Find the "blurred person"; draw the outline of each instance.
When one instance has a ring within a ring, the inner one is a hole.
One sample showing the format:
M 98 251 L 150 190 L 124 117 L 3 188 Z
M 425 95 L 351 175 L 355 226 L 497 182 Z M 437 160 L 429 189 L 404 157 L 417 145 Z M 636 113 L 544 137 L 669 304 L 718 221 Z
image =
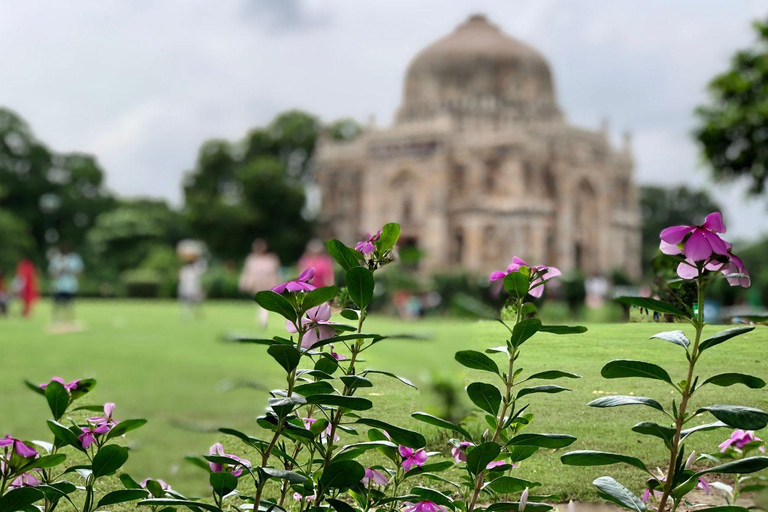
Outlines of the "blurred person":
M 25 257 L 17 264 L 16 273 L 13 283 L 13 293 L 22 301 L 22 316 L 29 317 L 32 312 L 33 305 L 40 298 L 38 276 L 37 269 L 30 259 Z
M 84 272 L 84 266 L 81 257 L 73 251 L 68 243 L 62 243 L 57 250 L 52 253 L 48 270 L 52 280 L 51 285 L 53 296 L 53 323 L 55 332 L 71 332 L 79 329 L 74 319 L 74 301 L 79 290 L 79 276 Z
M 324 287 L 333 285 L 334 281 L 333 259 L 326 253 L 324 244 L 319 239 L 311 239 L 307 245 L 304 253 L 299 260 L 300 271 L 311 267 L 315 269 L 315 275 L 313 283 L 316 287 Z
M 203 276 L 207 270 L 207 262 L 205 258 L 205 247 L 202 242 L 194 240 L 182 240 L 177 247 L 177 254 L 184 262 L 179 272 L 179 282 L 177 292 L 178 297 L 184 311 L 192 316 L 200 316 L 201 310 L 201 306 L 205 297 L 205 293 L 202 284 L 202 280 Z
M 257 239 L 253 242 L 251 252 L 247 257 L 238 283 L 238 287 L 241 292 L 253 296 L 259 291 L 268 290 L 280 283 L 280 279 L 279 272 L 281 264 L 277 255 L 268 251 L 268 246 L 265 240 L 261 239 Z M 258 318 L 261 326 L 266 329 L 268 322 L 268 311 L 259 308 Z

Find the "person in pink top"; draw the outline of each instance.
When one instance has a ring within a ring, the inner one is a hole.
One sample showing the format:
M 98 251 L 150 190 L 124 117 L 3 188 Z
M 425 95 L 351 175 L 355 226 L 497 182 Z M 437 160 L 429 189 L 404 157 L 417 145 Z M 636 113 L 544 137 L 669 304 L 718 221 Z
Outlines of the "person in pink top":
M 239 281 L 238 286 L 240 291 L 253 297 L 257 292 L 270 289 L 280 283 L 280 279 L 279 272 L 281 264 L 277 255 L 268 251 L 268 244 L 262 239 L 257 239 L 253 242 L 251 253 L 247 256 Z M 263 328 L 267 328 L 268 314 L 266 310 L 259 308 L 259 322 Z
M 323 244 L 319 239 L 311 239 L 307 245 L 304 253 L 299 260 L 299 265 L 300 269 L 314 268 L 315 272 L 315 276 L 312 284 L 316 287 L 324 287 L 334 285 L 334 277 L 333 260 L 327 253 Z

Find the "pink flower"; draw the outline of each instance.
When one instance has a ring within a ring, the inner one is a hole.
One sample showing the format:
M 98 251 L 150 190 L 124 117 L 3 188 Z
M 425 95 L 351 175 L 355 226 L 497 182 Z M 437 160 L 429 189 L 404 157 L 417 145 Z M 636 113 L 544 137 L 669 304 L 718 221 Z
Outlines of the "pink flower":
M 160 479 L 157 479 L 147 478 L 140 482 L 141 487 L 146 489 L 147 485 L 149 481 L 153 480 L 158 483 L 163 491 L 165 491 L 172 490 L 171 486 L 164 481 Z
M 28 446 L 21 441 L 17 439 L 10 437 L 10 435 L 6 435 L 4 438 L 0 438 L 0 447 L 7 446 L 11 446 L 14 453 L 24 458 L 35 458 L 38 456 L 38 452 L 35 449 Z
M 326 440 L 331 434 L 332 428 L 330 424 L 320 434 L 321 440 Z M 315 423 L 317 419 L 307 417 L 309 418 L 303 418 L 303 422 L 304 426 L 307 430 L 310 430 L 311 425 Z M 339 436 L 335 432 L 333 441 L 335 442 L 340 440 Z
M 229 464 L 210 462 L 209 463 L 210 470 L 214 472 L 222 472 L 227 471 L 238 478 L 243 473 L 243 465 Z M 209 455 L 217 455 L 229 458 L 241 463 L 244 465 L 250 465 L 250 461 L 237 457 L 237 456 L 225 453 L 223 447 L 220 443 L 216 443 L 210 447 Z
M 388 484 L 388 478 L 382 473 L 377 470 L 368 467 L 365 471 L 365 475 L 361 481 L 366 487 L 371 480 L 374 484 L 384 486 Z
M 315 272 L 314 268 L 307 268 L 301 272 L 297 279 L 283 283 L 272 288 L 273 292 L 280 294 L 284 293 L 285 291 L 292 292 L 300 292 L 298 291 L 306 292 L 314 290 L 316 288 L 311 283 L 315 276 Z
M 406 503 L 403 512 L 446 512 L 445 508 L 436 504 L 436 503 L 429 501 L 423 501 L 416 503 Z
M 745 431 L 737 428 L 728 439 L 719 445 L 721 453 L 725 453 L 730 448 L 740 451 L 749 443 L 763 440 L 755 436 L 753 431 Z M 760 451 L 765 452 L 765 446 L 760 446 Z
M 367 234 L 365 239 L 357 243 L 355 247 L 355 250 L 367 256 L 371 254 L 375 251 L 375 242 L 379 240 L 383 230 L 380 230 L 372 236 L 370 233 Z
M 51 382 L 57 382 L 63 385 L 68 392 L 70 392 L 78 387 L 81 381 L 80 379 L 77 379 L 68 383 L 67 383 L 60 377 L 52 377 L 49 382 L 40 384 L 39 387 L 44 390 L 46 389 Z
M 11 482 L 10 486 L 14 488 L 25 487 L 37 487 L 41 485 L 41 481 L 30 473 L 23 473 Z
M 329 345 L 330 352 L 332 357 L 338 361 L 341 361 L 349 359 L 348 358 L 347 356 L 343 354 L 339 354 L 334 351 L 334 347 L 333 345 Z
M 99 426 L 108 425 L 106 426 L 112 427 L 119 423 L 119 422 L 111 418 L 115 408 L 115 403 L 106 403 L 103 408 L 104 412 L 104 416 L 97 416 L 89 418 L 88 421 L 95 424 Z
M 530 266 L 525 261 L 515 255 L 512 261 L 505 271 L 495 271 L 490 274 L 489 280 L 492 282 L 504 279 L 510 273 L 519 271 L 521 267 L 528 267 L 531 271 L 531 282 L 528 293 L 533 297 L 538 298 L 542 296 L 544 289 L 544 284 L 553 278 L 561 275 L 561 272 L 556 267 L 549 267 L 541 265 L 537 266 Z
M 331 315 L 330 303 L 324 303 L 307 311 L 301 320 L 301 324 L 305 331 L 302 340 L 301 347 L 307 349 L 320 341 L 334 337 L 336 333 L 334 327 L 335 323 L 329 322 Z M 286 321 L 286 329 L 293 334 L 297 332 L 295 325 L 291 321 Z
M 727 242 L 721 239 L 718 233 L 725 233 L 726 229 L 719 211 L 708 214 L 703 225 L 695 226 L 681 225 L 665 228 L 660 234 L 660 248 L 663 253 L 673 255 L 683 254 L 692 263 L 709 260 L 714 253 L 723 256 L 727 255 L 728 249 Z
M 402 462 L 402 466 L 407 473 L 414 465 L 420 467 L 426 462 L 428 455 L 424 449 L 420 449 L 415 451 L 411 448 L 401 445 L 399 445 L 399 454 L 405 459 Z
M 300 494 L 301 493 L 295 492 L 293 495 L 293 499 L 297 501 L 302 501 L 300 500 L 304 499 L 309 502 L 313 500 L 317 497 L 313 494 L 314 495 L 309 495 L 305 497 Z
M 78 438 L 83 448 L 87 449 L 96 441 L 96 437 L 105 434 L 109 432 L 111 428 L 109 424 L 102 424 L 91 428 L 92 427 L 87 427 L 83 429 L 83 433 L 78 436 Z
M 721 272 L 723 275 L 727 276 L 735 274 L 743 274 L 745 277 L 725 277 L 731 286 L 740 286 L 745 288 L 749 288 L 751 284 L 751 280 L 742 260 L 734 254 L 729 247 L 728 254 L 728 261 L 724 263 L 714 259 L 707 264 L 705 268 L 710 271 Z

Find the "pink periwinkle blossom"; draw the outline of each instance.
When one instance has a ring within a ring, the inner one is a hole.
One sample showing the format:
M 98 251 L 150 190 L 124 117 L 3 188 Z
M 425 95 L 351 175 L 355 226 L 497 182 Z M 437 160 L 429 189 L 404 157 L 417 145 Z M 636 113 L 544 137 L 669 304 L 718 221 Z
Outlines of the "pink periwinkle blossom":
M 415 503 L 406 503 L 403 512 L 446 512 L 445 508 L 431 501 L 422 501 Z
M 717 234 L 727 232 L 720 212 L 714 212 L 707 215 L 704 224 L 696 226 L 682 225 L 668 227 L 661 231 L 660 236 L 661 241 L 660 248 L 664 254 L 678 255 L 682 254 L 689 260 L 695 262 L 708 261 L 714 254 L 725 256 L 728 250 L 728 244 Z
M 533 297 L 538 298 L 542 296 L 544 289 L 544 284 L 551 279 L 561 275 L 560 270 L 554 267 L 550 267 L 541 265 L 537 266 L 530 266 L 523 260 L 517 256 L 514 256 L 512 261 L 505 271 L 495 271 L 490 274 L 489 280 L 492 282 L 503 280 L 508 274 L 519 271 L 521 267 L 526 267 L 531 270 L 533 279 L 530 284 L 528 293 Z
M 115 404 L 110 402 L 105 404 L 103 410 L 105 415 L 101 416 L 95 416 L 88 419 L 88 421 L 95 424 L 98 426 L 108 425 L 106 426 L 112 427 L 118 424 L 118 421 L 114 420 L 112 416 L 115 408 Z
M 272 291 L 276 293 L 281 294 L 287 291 L 292 293 L 295 292 L 306 292 L 314 290 L 316 287 L 311 284 L 315 276 L 315 269 L 310 267 L 302 271 L 296 279 L 278 285 L 272 288 Z
M 61 377 L 52 377 L 49 382 L 43 383 L 38 386 L 42 389 L 45 390 L 51 382 L 57 382 L 63 385 L 67 391 L 71 393 L 71 391 L 75 390 L 79 385 L 82 379 L 77 379 L 73 381 L 69 382 L 65 382 Z
M 331 435 L 332 429 L 330 423 L 320 434 L 321 440 L 326 440 Z M 318 420 L 314 418 L 307 417 L 302 419 L 305 429 L 310 430 L 312 424 L 313 424 Z M 340 440 L 339 436 L 335 432 L 333 440 L 335 442 Z
M 375 242 L 379 240 L 383 230 L 379 230 L 377 233 L 373 234 L 368 233 L 365 239 L 357 243 L 354 249 L 366 256 L 373 254 L 375 250 Z
M 214 472 L 229 472 L 234 476 L 238 477 L 242 474 L 244 465 L 250 465 L 250 461 L 230 454 L 226 454 L 221 443 L 216 443 L 210 447 L 209 453 L 212 455 L 217 455 L 229 458 L 241 463 L 243 465 L 236 464 L 227 464 L 215 462 L 209 462 L 210 469 Z
M 305 315 L 301 320 L 301 324 L 305 332 L 302 338 L 301 348 L 308 349 L 320 341 L 334 337 L 336 332 L 334 327 L 335 323 L 329 321 L 331 317 L 331 308 L 329 303 L 325 303 L 308 310 Z M 286 323 L 286 329 L 293 334 L 297 332 L 296 327 L 293 323 L 287 320 Z
M 84 449 L 88 449 L 96 440 L 97 436 L 100 436 L 109 432 L 111 429 L 110 425 L 106 424 L 102 424 L 100 425 L 96 425 L 92 427 L 86 427 L 82 429 L 84 431 L 77 437 Z
M 304 499 L 308 502 L 314 500 L 316 497 L 316 495 L 312 495 L 304 496 L 298 492 L 294 492 L 293 497 L 293 499 L 297 501 L 302 501 L 300 500 Z
M 0 447 L 11 447 L 12 451 L 17 455 L 24 458 L 35 458 L 38 456 L 38 452 L 33 448 L 25 444 L 20 440 L 13 438 L 7 434 L 4 438 L 0 438 Z
M 167 491 L 172 490 L 171 486 L 164 481 L 165 480 L 157 479 L 147 478 L 142 481 L 141 481 L 139 485 L 143 488 L 145 489 L 147 488 L 147 484 L 148 482 L 153 480 L 158 483 L 163 491 Z
M 25 472 L 17 477 L 11 482 L 10 487 L 14 488 L 27 487 L 36 487 L 40 486 L 42 482 L 35 476 L 29 472 Z
M 419 467 L 424 465 L 428 457 L 427 452 L 423 449 L 415 450 L 406 446 L 400 445 L 399 448 L 399 454 L 403 457 L 402 466 L 407 473 L 413 466 Z
M 334 346 L 333 345 L 329 345 L 330 353 L 333 358 L 338 361 L 343 361 L 348 359 L 348 358 L 345 354 L 341 354 L 337 353 L 334 350 Z
M 757 441 L 761 441 L 763 440 L 755 436 L 753 431 L 745 431 L 741 429 L 738 429 L 733 431 L 733 432 L 729 438 L 719 445 L 720 450 L 723 454 L 730 448 L 740 451 L 748 444 Z M 760 445 L 759 451 L 765 452 L 765 447 Z
M 388 484 L 389 479 L 381 472 L 375 469 L 371 468 L 365 468 L 365 475 L 361 481 L 366 486 L 371 482 L 374 484 L 384 486 Z

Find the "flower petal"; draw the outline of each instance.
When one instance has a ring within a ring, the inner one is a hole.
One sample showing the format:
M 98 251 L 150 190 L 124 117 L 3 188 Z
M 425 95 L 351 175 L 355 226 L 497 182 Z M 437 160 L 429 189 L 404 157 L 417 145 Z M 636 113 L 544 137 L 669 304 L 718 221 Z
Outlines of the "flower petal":
M 692 226 L 680 225 L 666 228 L 660 232 L 660 239 L 670 244 L 676 245 L 683 241 L 686 235 L 691 232 L 695 228 Z
M 713 212 L 706 216 L 705 223 L 701 226 L 716 233 L 725 233 L 726 229 L 720 212 Z
M 704 233 L 706 231 L 696 228 L 685 243 L 684 248 L 684 253 L 687 259 L 695 262 L 708 260 L 712 256 L 713 249 Z

